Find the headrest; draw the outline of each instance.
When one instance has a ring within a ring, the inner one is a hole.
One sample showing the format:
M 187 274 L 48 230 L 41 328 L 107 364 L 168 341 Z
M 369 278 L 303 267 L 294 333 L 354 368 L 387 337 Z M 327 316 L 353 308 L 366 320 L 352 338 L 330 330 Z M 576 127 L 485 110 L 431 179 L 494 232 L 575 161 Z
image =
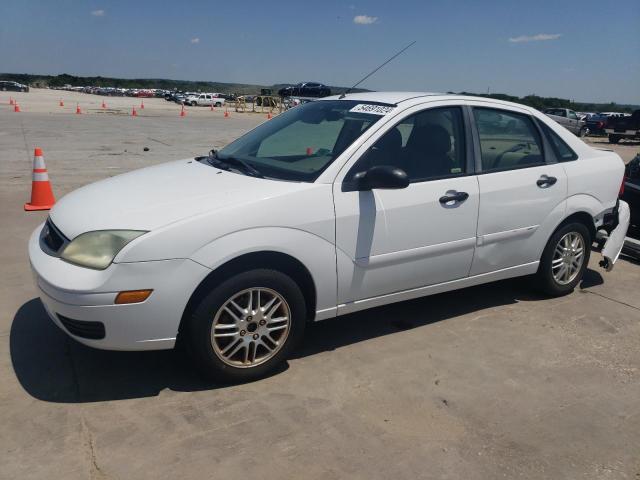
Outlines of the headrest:
M 451 140 L 449 134 L 445 128 L 439 125 L 433 124 L 427 124 L 422 126 L 414 126 L 407 144 L 410 149 L 420 149 L 435 154 L 447 154 L 451 149 Z

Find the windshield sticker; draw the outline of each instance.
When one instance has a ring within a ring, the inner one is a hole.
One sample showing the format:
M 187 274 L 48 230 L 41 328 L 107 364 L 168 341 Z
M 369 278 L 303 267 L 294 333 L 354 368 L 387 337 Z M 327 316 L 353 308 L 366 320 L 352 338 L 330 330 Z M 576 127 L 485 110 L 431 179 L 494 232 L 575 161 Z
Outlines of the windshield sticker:
M 371 104 L 358 104 L 348 111 L 354 113 L 365 113 L 379 115 L 385 115 L 391 112 L 396 107 L 392 106 L 388 106 Z

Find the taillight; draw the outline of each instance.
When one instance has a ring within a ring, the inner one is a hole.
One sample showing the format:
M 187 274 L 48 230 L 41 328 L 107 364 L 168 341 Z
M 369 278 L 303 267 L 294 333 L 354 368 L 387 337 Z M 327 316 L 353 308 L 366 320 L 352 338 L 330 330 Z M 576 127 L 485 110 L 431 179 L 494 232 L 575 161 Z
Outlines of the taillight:
M 627 177 L 623 176 L 622 182 L 619 191 L 619 197 L 623 197 L 622 196 L 624 193 L 625 186 L 625 182 L 627 179 Z
M 600 129 L 604 128 L 604 122 L 600 121 L 597 124 L 597 128 Z

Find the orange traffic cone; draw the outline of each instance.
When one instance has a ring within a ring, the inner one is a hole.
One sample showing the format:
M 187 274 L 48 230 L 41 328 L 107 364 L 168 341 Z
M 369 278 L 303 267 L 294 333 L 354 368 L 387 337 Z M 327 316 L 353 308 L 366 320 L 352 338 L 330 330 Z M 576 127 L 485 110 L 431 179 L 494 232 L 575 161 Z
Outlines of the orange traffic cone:
M 135 116 L 133 117 L 137 116 L 137 113 L 135 107 L 136 106 L 132 107 L 132 108 L 131 116 Z
M 55 199 L 52 190 L 42 152 L 41 148 L 35 148 L 33 166 L 31 202 L 24 204 L 24 211 L 49 210 L 55 203 Z
M 62 107 L 64 107 L 64 103 L 62 99 L 59 101 L 59 106 Z
M 210 110 L 213 111 L 214 111 L 214 107 L 213 102 L 210 107 Z
M 267 117 L 268 120 L 272 119 L 272 115 L 273 114 L 269 113 L 268 112 Z
M 77 104 L 76 113 L 77 114 L 82 114 L 82 112 L 79 106 L 79 104 Z
M 14 112 L 19 113 L 17 112 L 21 112 L 20 108 L 16 100 L 14 103 Z
M 9 105 L 13 106 L 15 101 L 14 101 L 12 97 L 10 97 L 10 100 Z
M 186 112 L 183 104 L 181 109 L 180 116 L 180 117 L 184 117 L 186 116 Z
M 145 108 L 144 105 L 143 99 L 141 102 L 140 109 L 144 109 Z
M 102 109 L 106 109 L 107 107 L 105 102 L 103 99 L 101 106 Z
M 228 109 L 225 109 L 224 116 L 226 118 L 228 118 L 230 115 Z

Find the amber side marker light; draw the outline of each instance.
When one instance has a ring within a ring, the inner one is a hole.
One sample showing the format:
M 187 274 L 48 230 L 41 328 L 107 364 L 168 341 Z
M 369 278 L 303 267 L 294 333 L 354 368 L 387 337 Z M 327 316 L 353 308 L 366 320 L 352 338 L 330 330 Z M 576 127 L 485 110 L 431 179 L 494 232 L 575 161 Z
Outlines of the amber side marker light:
M 139 303 L 144 301 L 150 296 L 153 291 L 151 288 L 147 290 L 141 290 L 125 291 L 119 292 L 115 299 L 115 304 L 126 304 Z

